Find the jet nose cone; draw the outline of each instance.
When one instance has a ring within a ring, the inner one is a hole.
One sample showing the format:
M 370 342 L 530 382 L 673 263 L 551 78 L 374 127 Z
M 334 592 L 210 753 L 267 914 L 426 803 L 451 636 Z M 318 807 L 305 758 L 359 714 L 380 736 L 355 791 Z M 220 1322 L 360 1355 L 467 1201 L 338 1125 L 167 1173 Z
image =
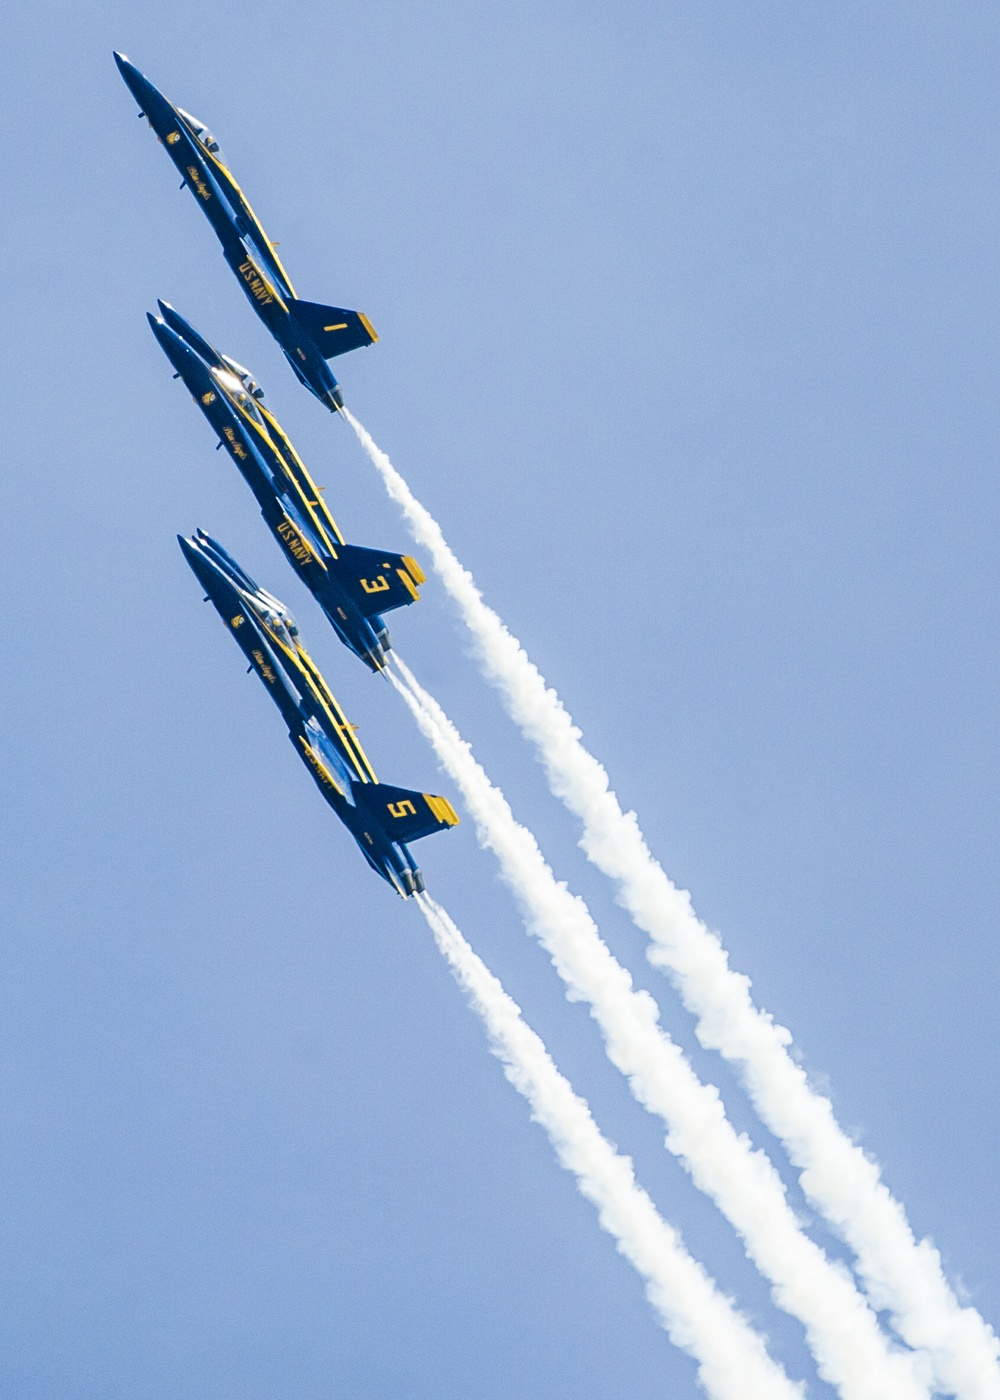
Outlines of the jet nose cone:
M 178 534 L 177 538 L 179 545 L 186 559 L 191 563 L 198 553 L 196 545 L 193 540 Z
M 177 338 L 166 324 L 164 320 L 152 313 L 147 312 L 147 320 L 150 327 L 159 344 L 172 358 Z
M 191 375 L 196 375 L 197 361 L 183 341 L 168 324 L 151 313 L 147 313 L 147 320 L 158 343 L 179 376 L 183 378 L 192 393 L 197 392 L 199 380 Z
M 137 82 L 145 81 L 141 73 L 124 54 L 114 50 L 113 54 L 115 62 L 121 75 L 128 85 L 134 91 Z
M 149 107 L 158 110 L 157 104 L 163 104 L 164 100 L 162 96 L 137 67 L 122 54 L 115 51 L 114 58 L 120 74 L 139 105 L 142 113 L 149 115 Z

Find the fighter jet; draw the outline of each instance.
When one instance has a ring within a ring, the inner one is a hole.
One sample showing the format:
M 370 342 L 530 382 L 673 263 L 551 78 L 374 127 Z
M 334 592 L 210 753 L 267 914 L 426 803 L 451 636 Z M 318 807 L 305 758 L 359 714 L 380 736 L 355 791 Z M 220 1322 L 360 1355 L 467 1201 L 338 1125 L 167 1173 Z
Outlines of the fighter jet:
M 123 54 L 113 54 L 119 70 L 145 117 L 182 176 L 182 188 L 186 185 L 209 220 L 222 245 L 224 256 L 255 310 L 278 343 L 300 381 L 334 413 L 343 406 L 342 394 L 326 361 L 378 339 L 366 316 L 356 311 L 299 300 L 275 250 L 226 163 L 215 137 L 201 121 L 169 102 Z
M 217 543 L 199 529 L 192 538 L 178 537 L 184 555 L 212 603 L 281 712 L 294 747 L 324 797 L 353 836 L 369 865 L 405 899 L 424 890 L 424 881 L 406 843 L 458 824 L 459 819 L 446 798 L 379 783 L 350 723 L 299 638 L 294 619 L 282 603 L 257 585 Z
M 382 670 L 391 644 L 382 613 L 416 601 L 425 576 L 414 558 L 346 544 L 321 494 L 277 421 L 263 403 L 263 394 L 246 369 L 218 352 L 166 303 L 160 301 L 160 316 L 147 316 L 158 342 L 254 493 L 266 523 L 288 559 L 317 600 L 342 641 L 374 671 Z

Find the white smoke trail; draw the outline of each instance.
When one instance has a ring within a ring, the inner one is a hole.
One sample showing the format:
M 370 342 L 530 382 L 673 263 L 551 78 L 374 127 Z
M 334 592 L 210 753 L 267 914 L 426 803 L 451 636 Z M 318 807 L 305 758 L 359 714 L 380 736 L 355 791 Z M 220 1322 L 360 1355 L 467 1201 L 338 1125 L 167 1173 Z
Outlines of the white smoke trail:
M 800 1230 L 780 1178 L 767 1157 L 731 1126 L 716 1088 L 701 1083 L 682 1051 L 659 1025 L 656 1004 L 647 992 L 637 991 L 602 939 L 585 903 L 555 879 L 532 834 L 516 821 L 504 796 L 490 781 L 445 713 L 396 655 L 395 663 L 403 679 L 389 671 L 389 676 L 462 793 L 482 844 L 496 853 L 503 876 L 516 895 L 528 927 L 548 951 L 573 1000 L 587 1000 L 602 1032 L 609 1057 L 627 1078 L 636 1099 L 665 1122 L 668 1147 L 680 1159 L 698 1187 L 712 1198 L 743 1239 L 749 1257 L 771 1283 L 774 1302 L 802 1322 L 820 1374 L 848 1400 L 927 1400 L 928 1390 L 916 1377 L 913 1355 L 891 1351 L 874 1315 L 845 1269 L 835 1264 Z
M 770 1357 L 761 1338 L 726 1299 L 635 1180 L 631 1160 L 619 1154 L 599 1131 L 587 1106 L 555 1066 L 539 1036 L 524 1022 L 519 1008 L 465 940 L 446 912 L 425 893 L 416 898 L 438 945 L 470 1003 L 486 1026 L 492 1051 L 503 1064 L 505 1076 L 528 1101 L 534 1119 L 544 1128 L 562 1165 L 575 1176 L 581 1193 L 597 1207 L 600 1224 L 615 1240 L 618 1249 L 645 1281 L 646 1294 L 673 1343 L 696 1360 L 700 1382 L 712 1400 L 802 1400 L 802 1391 Z
M 877 1166 L 840 1128 L 828 1099 L 815 1091 L 789 1053 L 791 1034 L 752 1002 L 749 978 L 731 969 L 720 939 L 695 916 L 689 894 L 674 886 L 649 850 L 634 813 L 623 812 L 604 768 L 584 746 L 573 719 L 497 614 L 484 602 L 472 576 L 456 559 L 439 526 L 365 429 L 348 411 L 343 412 L 418 542 L 428 549 L 435 569 L 458 606 L 474 640 L 485 676 L 499 689 L 509 714 L 537 751 L 552 791 L 583 824 L 581 845 L 588 858 L 617 884 L 617 899 L 652 940 L 649 959 L 670 976 L 686 1007 L 695 1017 L 699 1040 L 737 1066 L 760 1118 L 781 1141 L 797 1168 L 805 1195 L 854 1251 L 860 1276 L 875 1306 L 889 1311 L 894 1327 L 907 1343 L 928 1353 L 939 1389 L 967 1400 L 1000 1400 L 1000 1340 L 974 1307 L 960 1305 L 946 1278 L 939 1253 L 928 1240 L 916 1241 L 903 1209 L 883 1183 Z

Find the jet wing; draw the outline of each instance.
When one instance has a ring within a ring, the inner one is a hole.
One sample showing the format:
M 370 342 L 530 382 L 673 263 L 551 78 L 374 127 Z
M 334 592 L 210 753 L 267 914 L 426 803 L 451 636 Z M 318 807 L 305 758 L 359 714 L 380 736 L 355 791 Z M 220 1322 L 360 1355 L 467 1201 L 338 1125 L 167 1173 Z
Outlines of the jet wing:
M 352 545 L 343 545 L 338 549 L 336 562 L 330 568 L 365 617 L 369 618 L 419 600 L 418 585 L 425 582 L 425 576 L 414 558 Z

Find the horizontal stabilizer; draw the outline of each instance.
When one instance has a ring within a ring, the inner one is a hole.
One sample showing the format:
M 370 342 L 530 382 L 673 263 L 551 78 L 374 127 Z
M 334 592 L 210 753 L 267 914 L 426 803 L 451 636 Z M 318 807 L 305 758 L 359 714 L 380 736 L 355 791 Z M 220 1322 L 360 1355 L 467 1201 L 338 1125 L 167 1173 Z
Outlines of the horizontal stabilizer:
M 368 618 L 417 601 L 419 597 L 417 586 L 425 581 L 425 576 L 414 558 L 353 545 L 338 546 L 336 562 L 330 566 L 340 584 L 345 588 L 363 615 Z
M 371 344 L 379 338 L 364 314 L 351 310 L 295 299 L 290 302 L 289 309 L 293 318 L 309 336 L 325 359 L 331 359 L 348 352 Z
M 356 802 L 373 816 L 392 841 L 407 843 L 458 824 L 459 819 L 448 800 L 442 797 L 378 783 L 354 787 Z

